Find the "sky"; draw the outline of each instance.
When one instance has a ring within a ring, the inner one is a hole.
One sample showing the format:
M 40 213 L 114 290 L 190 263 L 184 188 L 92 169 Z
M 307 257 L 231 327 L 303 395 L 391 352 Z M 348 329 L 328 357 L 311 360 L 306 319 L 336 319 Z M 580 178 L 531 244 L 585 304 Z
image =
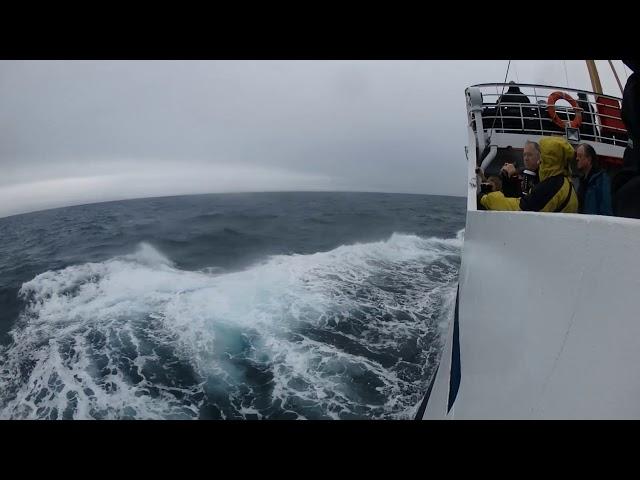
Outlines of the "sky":
M 42 209 L 120 199 L 188 194 L 260 191 L 371 191 L 465 196 L 466 160 L 464 150 L 467 140 L 464 88 L 477 83 L 503 82 L 508 60 L 438 61 L 298 61 L 97 61 L 0 61 L 0 217 Z M 591 89 L 584 60 L 511 61 L 507 80 Z M 622 96 L 607 61 L 597 61 L 605 93 Z M 620 61 L 613 61 L 623 86 L 630 72 Z

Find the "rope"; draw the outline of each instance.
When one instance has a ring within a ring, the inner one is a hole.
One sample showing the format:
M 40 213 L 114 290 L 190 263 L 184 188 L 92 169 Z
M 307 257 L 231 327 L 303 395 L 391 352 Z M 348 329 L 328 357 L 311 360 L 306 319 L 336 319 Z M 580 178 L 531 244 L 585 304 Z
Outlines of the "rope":
M 618 77 L 617 73 L 611 60 L 608 60 L 609 63 L 614 75 L 619 87 L 622 94 L 623 94 L 624 90 L 620 81 Z

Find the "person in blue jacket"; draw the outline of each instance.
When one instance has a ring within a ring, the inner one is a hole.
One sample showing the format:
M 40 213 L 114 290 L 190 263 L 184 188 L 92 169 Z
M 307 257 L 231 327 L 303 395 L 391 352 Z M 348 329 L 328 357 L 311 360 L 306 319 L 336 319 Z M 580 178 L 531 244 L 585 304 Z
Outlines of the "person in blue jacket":
M 598 215 L 613 215 L 612 206 L 611 183 L 609 176 L 605 170 L 601 168 L 597 155 L 593 147 L 589 144 L 583 143 L 577 147 L 576 154 L 577 168 L 583 175 L 578 190 L 579 213 Z

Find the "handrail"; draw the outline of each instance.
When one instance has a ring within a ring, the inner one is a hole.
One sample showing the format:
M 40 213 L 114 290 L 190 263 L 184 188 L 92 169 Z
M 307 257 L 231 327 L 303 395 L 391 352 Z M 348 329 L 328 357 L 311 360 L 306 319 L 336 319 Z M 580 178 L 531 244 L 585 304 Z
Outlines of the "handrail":
M 547 100 L 548 96 L 539 96 L 529 95 L 522 93 L 528 97 L 533 97 L 536 99 L 536 103 L 531 103 L 511 102 L 501 101 L 500 104 L 502 106 L 514 106 L 519 105 L 528 106 L 548 106 L 548 103 L 543 104 L 537 103 L 538 98 L 539 99 Z M 579 101 L 588 103 L 589 105 L 606 107 L 611 108 L 615 108 L 608 104 L 602 103 L 595 101 L 584 100 L 580 99 Z M 483 97 L 500 97 L 500 94 L 494 94 L 490 93 L 484 94 L 483 92 Z M 483 105 L 497 105 L 497 103 L 483 102 Z M 617 117 L 610 117 L 613 118 L 619 118 Z M 622 107 L 618 107 L 619 110 Z
M 546 110 L 547 106 L 548 105 L 512 103 L 503 102 L 499 105 L 502 106 L 519 107 L 522 113 L 522 108 L 537 108 Z M 531 117 L 525 116 L 521 113 L 519 116 L 509 115 L 498 115 L 497 118 L 507 118 L 518 119 L 522 118 L 527 120 L 542 119 L 542 117 Z M 572 113 L 573 109 L 570 107 L 557 106 L 556 108 L 556 112 L 567 114 Z M 594 112 L 586 112 L 592 115 L 596 115 L 602 117 L 620 120 L 620 117 Z M 489 103 L 483 103 L 483 106 L 489 107 L 493 106 L 497 106 L 497 104 Z M 582 124 L 593 125 L 599 125 L 596 123 L 582 121 Z M 626 129 L 621 129 L 611 126 L 606 126 L 608 128 L 621 130 L 626 132 Z M 487 118 L 490 119 L 495 117 L 491 115 L 483 115 L 483 118 Z
M 562 90 L 590 94 L 594 96 L 599 96 L 607 98 L 614 99 L 619 101 L 623 100 L 619 97 L 603 94 L 587 90 L 577 89 L 564 86 L 557 86 L 537 84 L 513 83 L 485 83 L 481 84 L 470 85 L 472 87 L 489 87 L 512 86 L 522 87 L 539 88 Z
M 485 121 L 485 127 L 490 124 L 496 127 L 490 129 L 489 138 L 492 132 L 519 133 L 546 135 L 559 134 L 560 128 L 547 122 L 552 121 L 548 114 L 548 94 L 555 90 L 579 93 L 578 104 L 576 108 L 558 103 L 555 110 L 565 121 L 569 120 L 578 112 L 584 112 L 580 135 L 587 139 L 622 146 L 626 145 L 628 132 L 621 119 L 621 98 L 574 88 L 535 84 L 511 83 L 487 83 L 470 86 L 479 92 L 482 117 Z M 503 101 L 504 96 L 511 94 L 502 87 L 519 87 L 513 95 L 526 97 L 530 102 L 511 101 Z M 608 100 L 618 106 L 602 102 Z

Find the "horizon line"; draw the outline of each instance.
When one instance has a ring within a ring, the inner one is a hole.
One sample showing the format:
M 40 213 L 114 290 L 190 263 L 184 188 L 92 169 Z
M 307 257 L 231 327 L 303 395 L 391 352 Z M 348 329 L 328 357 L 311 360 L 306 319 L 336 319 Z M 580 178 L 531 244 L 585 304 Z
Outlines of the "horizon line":
M 264 191 L 253 191 L 221 192 L 193 193 L 184 194 L 134 197 L 110 200 L 83 203 L 54 207 L 40 209 L 0 216 L 0 220 L 21 215 L 25 215 L 59 209 L 70 208 L 107 203 L 121 202 L 139 200 L 147 200 L 165 198 L 171 198 L 192 196 L 213 195 L 230 195 L 253 194 L 276 193 L 357 193 L 405 195 L 434 196 L 438 196 L 460 198 L 465 198 L 467 196 L 446 194 L 414 193 L 402 192 L 377 191 L 361 190 L 266 190 Z

